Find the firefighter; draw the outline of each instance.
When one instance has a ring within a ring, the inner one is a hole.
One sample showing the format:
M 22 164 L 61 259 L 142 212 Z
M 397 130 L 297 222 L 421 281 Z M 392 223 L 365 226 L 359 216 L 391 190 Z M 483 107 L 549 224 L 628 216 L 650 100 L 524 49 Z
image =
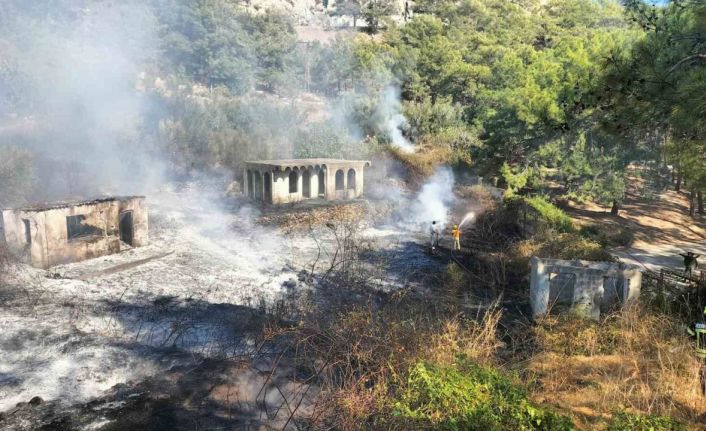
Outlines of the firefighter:
M 439 230 L 436 221 L 432 221 L 431 228 L 430 226 L 431 244 L 431 250 L 434 255 L 435 252 L 439 242 Z
M 697 258 L 701 255 L 697 255 L 690 251 L 685 254 L 679 254 L 683 257 L 683 261 L 686 275 L 690 277 L 692 274 L 693 269 L 698 268 Z
M 454 246 L 454 250 L 459 250 L 461 249 L 460 244 L 460 230 L 458 225 L 454 225 L 452 231 L 453 242 Z

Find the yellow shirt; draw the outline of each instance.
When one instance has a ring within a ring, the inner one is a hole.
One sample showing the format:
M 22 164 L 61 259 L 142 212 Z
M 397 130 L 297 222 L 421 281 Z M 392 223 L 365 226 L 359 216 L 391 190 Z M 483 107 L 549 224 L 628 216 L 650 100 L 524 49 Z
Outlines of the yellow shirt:
M 454 239 L 459 239 L 460 237 L 460 230 L 458 228 L 454 228 L 452 231 L 452 235 Z

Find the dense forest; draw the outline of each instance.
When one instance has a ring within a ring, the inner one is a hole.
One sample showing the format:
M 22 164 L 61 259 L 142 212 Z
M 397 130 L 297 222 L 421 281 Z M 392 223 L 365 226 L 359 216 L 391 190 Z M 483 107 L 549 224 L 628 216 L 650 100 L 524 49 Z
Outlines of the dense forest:
M 104 136 L 114 146 L 139 148 L 139 152 L 169 158 L 168 170 L 183 173 L 224 168 L 239 172 L 239 164 L 246 158 L 284 156 L 359 156 L 386 151 L 394 142 L 386 116 L 400 112 L 405 118 L 398 130 L 423 153 L 441 148 L 449 161 L 467 164 L 483 176 L 496 178 L 510 190 L 545 188 L 548 179 L 562 184 L 566 197 L 595 201 L 618 208 L 625 189 L 625 167 L 638 160 L 657 170 L 671 164 L 680 183 L 697 197 L 703 187 L 702 138 L 703 35 L 704 7 L 697 1 L 676 1 L 656 7 L 636 0 L 620 4 L 610 1 L 415 1 L 411 17 L 401 26 L 386 17 L 392 7 L 357 5 L 358 10 L 378 12 L 377 23 L 356 34 L 342 33 L 330 43 L 298 43 L 293 21 L 280 12 L 247 13 L 237 2 L 222 0 L 197 1 L 155 0 L 146 5 L 107 5 L 89 2 L 4 2 L 0 9 L 3 55 L 0 67 L 1 111 L 7 125 L 2 132 L 2 202 L 12 202 L 38 186 L 36 179 L 48 173 L 41 167 L 51 152 L 26 150 L 43 148 L 50 119 L 66 123 L 85 122 L 84 112 L 93 110 L 101 94 L 70 100 L 48 87 L 69 78 L 77 86 L 77 76 L 59 76 L 54 64 L 35 64 L 32 58 L 42 51 L 55 49 L 57 58 L 66 47 L 49 44 L 45 23 L 64 38 L 51 43 L 71 45 L 74 31 L 108 33 L 124 58 L 133 81 L 140 88 L 138 114 Z M 77 146 L 105 132 L 74 134 L 69 129 L 52 137 L 55 146 Z M 128 16 L 136 27 L 115 32 L 112 15 Z M 88 126 L 98 129 L 112 119 L 100 118 Z M 105 73 L 88 67 L 78 73 Z M 380 95 L 393 88 L 392 99 Z

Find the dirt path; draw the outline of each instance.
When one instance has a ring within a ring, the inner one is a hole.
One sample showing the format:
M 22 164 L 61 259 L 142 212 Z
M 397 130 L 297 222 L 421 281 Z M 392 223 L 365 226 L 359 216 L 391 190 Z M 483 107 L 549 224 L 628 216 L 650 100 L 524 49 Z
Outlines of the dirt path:
M 635 186 L 629 191 L 619 217 L 611 215 L 607 209 L 592 204 L 570 209 L 567 212 L 581 223 L 598 225 L 603 229 L 627 229 L 633 236 L 633 241 L 629 247 L 618 247 L 612 250 L 613 255 L 622 261 L 644 267 L 651 270 L 657 270 L 661 268 L 682 269 L 683 261 L 679 253 L 692 251 L 703 256 L 702 262 L 706 263 L 706 220 L 705 216 L 690 217 L 688 212 L 689 206 L 687 194 L 670 189 L 657 194 L 653 199 L 645 199 L 637 179 Z

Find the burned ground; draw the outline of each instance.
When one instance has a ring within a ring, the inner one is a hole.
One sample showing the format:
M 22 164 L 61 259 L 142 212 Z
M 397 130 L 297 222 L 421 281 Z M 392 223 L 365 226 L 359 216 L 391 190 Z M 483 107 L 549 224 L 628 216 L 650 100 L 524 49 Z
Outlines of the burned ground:
M 255 209 L 233 201 L 218 209 L 207 201 L 172 193 L 151 202 L 150 245 L 87 261 L 54 267 L 47 272 L 16 264 L 1 292 L 0 323 L 5 329 L 0 338 L 3 354 L 0 365 L 1 428 L 6 429 L 188 429 L 226 426 L 246 428 L 255 424 L 285 425 L 294 407 L 287 404 L 297 399 L 297 421 L 317 392 L 316 384 L 305 383 L 316 367 L 298 365 L 274 343 L 264 338 L 268 327 L 287 327 L 307 312 L 325 317 L 327 311 L 354 304 L 383 304 L 389 292 L 403 288 L 424 288 L 444 266 L 443 261 L 429 257 L 419 245 L 426 237 L 363 217 L 333 217 L 327 224 L 308 223 L 305 230 L 289 229 L 285 235 L 276 227 L 252 223 L 259 216 Z M 25 404 L 37 396 L 44 402 Z

